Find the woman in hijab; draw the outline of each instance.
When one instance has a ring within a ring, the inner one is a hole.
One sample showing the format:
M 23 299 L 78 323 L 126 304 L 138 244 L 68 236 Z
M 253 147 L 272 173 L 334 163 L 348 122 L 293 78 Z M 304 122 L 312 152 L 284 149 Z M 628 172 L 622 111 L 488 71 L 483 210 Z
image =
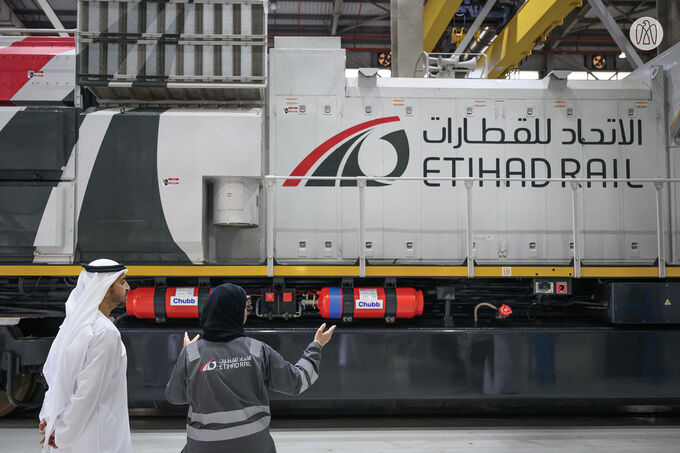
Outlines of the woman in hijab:
M 187 429 L 187 443 L 183 453 L 219 453 L 248 451 L 262 453 L 274 453 L 276 448 L 269 432 L 270 413 L 267 389 L 291 395 L 303 393 L 318 379 L 322 347 L 331 339 L 335 326 L 325 331 L 325 323 L 320 327 L 299 361 L 294 366 L 269 346 L 245 335 L 243 325 L 251 308 L 244 288 L 231 284 L 224 284 L 214 288 L 200 312 L 199 321 L 204 333 L 202 339 L 195 338 L 190 343 L 185 333 L 185 346 L 179 356 L 166 389 L 166 397 L 172 404 L 188 404 Z

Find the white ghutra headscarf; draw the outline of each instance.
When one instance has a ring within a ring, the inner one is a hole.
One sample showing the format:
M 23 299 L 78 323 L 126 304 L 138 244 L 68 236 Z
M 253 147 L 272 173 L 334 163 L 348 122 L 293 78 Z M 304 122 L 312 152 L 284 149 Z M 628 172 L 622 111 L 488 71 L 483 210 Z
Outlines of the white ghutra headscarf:
M 43 446 L 43 451 L 49 451 L 48 440 L 53 432 L 57 418 L 62 414 L 75 390 L 76 379 L 84 364 L 87 349 L 93 337 L 92 325 L 96 319 L 99 306 L 109 289 L 120 276 L 127 272 L 126 268 L 113 260 L 99 259 L 88 264 L 80 274 L 76 285 L 65 304 L 66 316 L 50 349 L 43 371 L 48 387 L 49 399 L 47 395 L 41 413 L 46 422 L 46 440 Z

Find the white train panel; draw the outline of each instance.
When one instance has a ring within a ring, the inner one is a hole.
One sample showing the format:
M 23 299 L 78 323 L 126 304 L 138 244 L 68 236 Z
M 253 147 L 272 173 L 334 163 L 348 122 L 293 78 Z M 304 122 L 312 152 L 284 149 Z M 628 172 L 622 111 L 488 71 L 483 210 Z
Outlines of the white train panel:
M 0 37 L 0 100 L 16 105 L 27 104 L 59 104 L 63 103 L 73 105 L 75 85 L 75 65 L 76 59 L 74 38 L 70 37 L 63 38 L 34 36 L 28 37 L 16 36 L 12 37 Z
M 467 191 L 464 183 L 435 178 L 589 178 L 577 192 L 581 256 L 586 265 L 651 265 L 657 258 L 656 187 L 627 182 L 625 178 L 663 178 L 680 175 L 668 112 L 663 111 L 661 84 L 651 72 L 622 81 L 504 80 L 380 79 L 367 70 L 355 78 L 344 78 L 345 55 L 337 39 L 279 39 L 272 51 L 267 124 L 261 108 L 102 109 L 83 112 L 73 107 L 7 107 L 0 110 L 0 134 L 7 149 L 2 177 L 7 183 L 2 195 L 11 219 L 22 217 L 19 230 L 13 222 L 3 223 L 3 259 L 51 263 L 81 262 L 103 255 L 129 263 L 260 264 L 265 261 L 266 194 L 260 184 L 265 173 L 289 177 L 276 183 L 274 210 L 275 258 L 280 264 L 356 263 L 361 251 L 374 264 L 461 264 L 467 257 Z M 480 264 L 567 265 L 573 258 L 572 189 L 570 182 L 476 181 L 471 188 L 472 257 Z M 678 262 L 678 189 L 663 188 L 663 205 L 667 262 Z M 373 177 L 365 190 L 365 240 L 359 242 L 359 192 L 356 181 L 300 180 L 301 176 L 366 176 Z M 33 206 L 31 212 L 20 212 L 15 205 Z M 400 177 L 427 178 L 423 180 L 394 181 Z
M 622 81 L 592 82 L 569 82 L 551 90 L 549 80 L 529 81 L 374 79 L 360 77 L 346 80 L 345 96 L 334 95 L 335 85 L 330 86 L 327 97 L 303 95 L 327 84 L 307 81 L 296 90 L 290 77 L 285 77 L 286 95 L 270 95 L 270 129 L 275 139 L 269 146 L 270 173 L 292 177 L 277 188 L 275 226 L 276 259 L 281 263 L 314 260 L 351 263 L 357 259 L 361 245 L 371 262 L 462 262 L 466 255 L 466 201 L 462 182 L 427 181 L 389 182 L 366 189 L 366 244 L 359 244 L 358 190 L 355 183 L 296 181 L 293 176 L 379 176 L 592 178 L 579 192 L 579 214 L 583 238 L 581 257 L 588 264 L 652 263 L 657 257 L 655 189 L 651 183 L 595 182 L 599 178 L 666 178 L 666 156 L 659 141 L 660 132 L 656 104 L 649 89 L 641 83 Z M 494 182 L 475 183 L 472 192 L 474 256 L 480 264 L 509 263 L 568 263 L 572 258 L 572 190 L 569 183 Z M 304 63 L 295 55 L 287 62 L 285 49 L 278 50 L 277 69 L 288 65 L 308 74 L 317 62 L 310 48 Z M 338 256 L 319 245 L 340 237 Z M 318 114 L 328 110 L 328 97 L 338 103 L 339 116 Z M 278 85 L 280 71 L 274 71 L 270 79 L 274 88 Z M 405 134 L 400 145 L 394 145 L 398 134 Z M 407 164 L 397 161 L 400 150 Z M 303 254 L 300 243 L 309 244 Z

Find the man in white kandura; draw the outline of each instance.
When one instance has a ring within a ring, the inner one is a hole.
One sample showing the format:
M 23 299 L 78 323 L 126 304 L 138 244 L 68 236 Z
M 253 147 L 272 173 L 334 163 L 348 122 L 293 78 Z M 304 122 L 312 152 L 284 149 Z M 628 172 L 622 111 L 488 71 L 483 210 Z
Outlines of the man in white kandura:
M 127 360 L 126 351 L 117 329 L 108 317 L 114 308 L 124 303 L 129 287 L 125 279 L 126 268 L 112 260 L 100 259 L 89 263 L 80 274 L 77 284 L 65 304 L 66 316 L 52 345 L 43 371 L 48 387 L 40 414 L 39 432 L 43 435 L 43 452 L 68 453 L 131 453 L 131 442 L 129 425 L 126 378 Z

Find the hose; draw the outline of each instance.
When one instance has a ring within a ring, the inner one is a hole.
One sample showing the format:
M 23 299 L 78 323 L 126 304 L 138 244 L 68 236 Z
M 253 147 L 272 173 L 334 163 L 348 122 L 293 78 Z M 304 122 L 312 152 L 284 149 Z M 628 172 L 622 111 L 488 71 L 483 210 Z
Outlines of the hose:
M 478 320 L 478 309 L 483 306 L 485 306 L 493 309 L 497 311 L 499 311 L 497 307 L 487 302 L 483 302 L 478 304 L 477 304 L 474 309 L 474 316 L 473 314 L 474 319 L 474 323 L 476 324 Z
M 117 326 L 123 321 L 131 317 L 129 314 L 125 313 L 115 318 L 113 322 L 114 325 Z

